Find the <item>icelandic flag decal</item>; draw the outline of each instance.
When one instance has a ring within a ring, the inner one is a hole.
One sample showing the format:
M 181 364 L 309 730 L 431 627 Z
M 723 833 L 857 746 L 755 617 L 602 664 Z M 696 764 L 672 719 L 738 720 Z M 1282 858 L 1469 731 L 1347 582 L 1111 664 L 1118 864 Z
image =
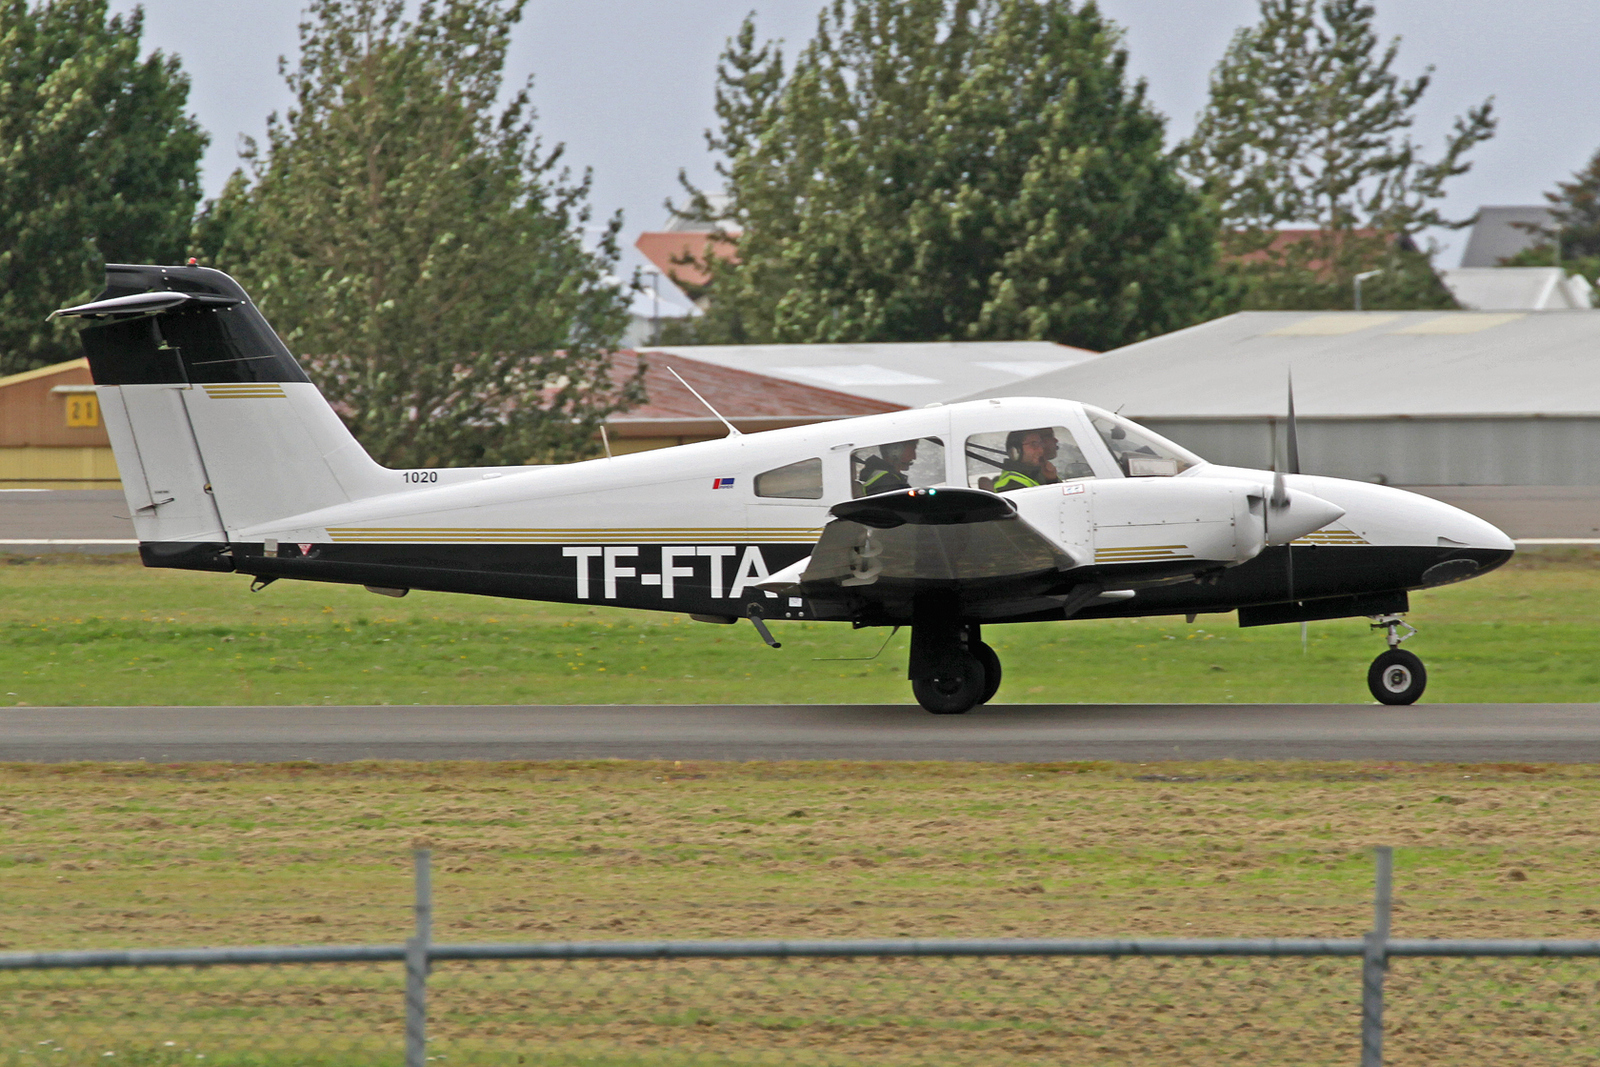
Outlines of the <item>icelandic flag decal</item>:
M 732 477 L 720 477 L 713 480 L 713 489 L 727 489 L 734 487 L 735 479 Z

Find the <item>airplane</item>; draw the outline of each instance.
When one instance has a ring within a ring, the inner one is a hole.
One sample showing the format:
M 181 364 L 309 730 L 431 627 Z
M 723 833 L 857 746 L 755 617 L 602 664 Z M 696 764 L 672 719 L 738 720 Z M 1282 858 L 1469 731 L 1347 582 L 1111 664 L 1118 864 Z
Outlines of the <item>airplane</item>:
M 1367 672 L 1371 694 L 1386 705 L 1414 703 L 1427 685 L 1423 662 L 1406 649 L 1408 592 L 1480 576 L 1512 558 L 1514 542 L 1488 522 L 1438 501 L 1387 486 L 1299 473 L 1291 391 L 1286 470 L 1256 470 L 1212 464 L 1128 419 L 1085 403 L 1034 397 L 977 400 L 749 434 L 669 448 L 553 466 L 387 469 L 368 456 L 235 280 L 192 262 L 185 266 L 107 264 L 105 290 L 89 302 L 54 313 L 84 322 L 80 332 L 146 566 L 250 575 L 254 591 L 280 579 L 353 584 L 393 597 L 414 589 L 673 612 L 707 623 L 751 622 L 762 640 L 777 648 L 769 622 L 831 620 L 857 627 L 911 627 L 907 675 L 918 703 L 933 714 L 961 714 L 994 698 L 1003 669 L 982 628 L 1008 623 L 1237 612 L 1241 627 L 1365 616 L 1388 643 Z

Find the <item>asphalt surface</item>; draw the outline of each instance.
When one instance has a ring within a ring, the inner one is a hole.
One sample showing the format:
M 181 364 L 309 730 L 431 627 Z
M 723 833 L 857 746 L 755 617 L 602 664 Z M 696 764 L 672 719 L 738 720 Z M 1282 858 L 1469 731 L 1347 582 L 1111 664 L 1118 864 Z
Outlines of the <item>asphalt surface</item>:
M 1377 759 L 1461 762 L 1600 762 L 1600 704 L 1420 704 L 1405 709 L 1371 705 L 1001 705 L 958 716 L 932 716 L 913 706 L 523 706 L 0 708 L 0 761 L 194 761 L 506 760 L 591 758 L 733 760 L 972 760 L 1008 762 L 1091 760 L 1244 759 Z

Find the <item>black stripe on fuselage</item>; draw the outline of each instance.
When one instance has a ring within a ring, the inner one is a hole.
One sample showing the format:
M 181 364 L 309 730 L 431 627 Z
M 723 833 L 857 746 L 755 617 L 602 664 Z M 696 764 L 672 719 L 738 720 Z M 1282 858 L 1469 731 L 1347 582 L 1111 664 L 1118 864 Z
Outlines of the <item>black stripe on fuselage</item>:
M 814 612 L 811 604 L 750 588 L 750 580 L 788 567 L 812 552 L 811 544 L 604 545 L 434 544 L 282 544 L 270 558 L 260 544 L 146 542 L 140 549 L 146 566 L 241 572 L 264 578 L 283 578 L 723 616 L 746 615 L 754 605 L 767 618 L 852 618 L 872 624 L 909 622 L 911 587 L 900 596 L 890 587 L 856 587 L 850 610 Z M 1486 549 L 1368 546 L 1295 546 L 1291 587 L 1287 549 L 1274 546 L 1241 566 L 1211 570 L 1196 580 L 1141 588 L 1132 599 L 1078 610 L 1074 618 L 1133 617 L 1147 615 L 1227 612 L 1247 606 L 1344 598 L 1422 588 L 1487 572 L 1504 563 L 1513 553 Z M 1012 588 L 997 580 L 954 586 L 959 598 L 972 603 L 1066 591 L 1086 581 L 1117 589 L 1118 582 L 1159 577 L 1151 567 L 1090 567 L 1063 575 L 1018 577 Z M 984 619 L 985 623 L 1060 620 L 1059 608 Z
M 142 543 L 141 556 L 147 566 L 207 570 L 230 570 L 265 578 L 282 578 L 724 616 L 747 615 L 753 607 L 766 618 L 807 619 L 813 616 L 800 598 L 777 596 L 752 587 L 752 582 L 800 561 L 812 551 L 812 544 L 744 543 L 599 545 L 457 544 L 280 544 L 270 558 L 261 544 Z

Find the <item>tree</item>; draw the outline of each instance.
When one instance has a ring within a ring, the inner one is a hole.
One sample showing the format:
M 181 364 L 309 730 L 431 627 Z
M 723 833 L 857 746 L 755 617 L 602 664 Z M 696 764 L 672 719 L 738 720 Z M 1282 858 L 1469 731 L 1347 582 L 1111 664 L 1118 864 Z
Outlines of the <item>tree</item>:
M 558 169 L 562 148 L 545 151 L 534 132 L 528 85 L 497 110 L 506 48 L 524 0 L 425 0 L 408 22 L 403 0 L 315 0 L 302 27 L 300 64 L 286 76 L 296 104 L 284 119 L 269 119 L 267 147 L 246 146 L 251 174 L 239 174 L 195 226 L 197 247 L 240 278 L 374 458 L 393 466 L 559 461 L 591 454 L 598 422 L 639 396 L 637 381 L 614 385 L 608 360 L 627 324 L 627 299 L 608 272 L 617 260 L 620 217 L 610 219 L 593 251 L 583 245 L 589 181 Z
M 73 328 L 44 321 L 52 310 L 93 294 L 102 284 L 104 261 L 175 261 L 183 252 L 193 209 L 200 196 L 199 161 L 208 139 L 186 110 L 189 83 L 176 58 L 156 52 L 141 60 L 142 10 L 108 19 L 105 0 L 50 0 L 31 7 L 27 0 L 0 0 L 0 376 L 81 356 Z
M 1450 306 L 1450 299 L 1432 272 L 1431 254 L 1418 251 L 1414 240 L 1425 227 L 1465 225 L 1445 219 L 1437 206 L 1447 180 L 1469 170 L 1466 153 L 1493 134 L 1492 98 L 1457 119 L 1441 156 L 1429 162 L 1409 134 L 1416 106 L 1429 86 L 1431 68 L 1410 82 L 1393 73 L 1399 40 L 1382 47 L 1372 25 L 1374 8 L 1362 0 L 1261 0 L 1259 24 L 1238 30 L 1212 76 L 1209 102 L 1183 152 L 1187 167 L 1217 205 L 1227 232 L 1223 246 L 1247 281 L 1247 307 L 1348 307 L 1355 273 L 1382 269 L 1366 288 L 1372 306 Z M 1296 225 L 1310 231 L 1289 239 L 1281 231 Z
M 1597 151 L 1584 168 L 1574 174 L 1571 181 L 1557 183 L 1555 191 L 1544 194 L 1551 206 L 1553 227 L 1540 227 L 1536 231 L 1544 240 L 1506 260 L 1506 266 L 1541 266 L 1558 265 L 1571 272 L 1583 275 L 1593 282 L 1600 281 L 1600 151 Z
M 711 294 L 701 339 L 739 342 L 1048 339 L 1102 350 L 1192 323 L 1215 307 L 1214 221 L 1163 149 L 1163 121 L 1146 103 L 1143 83 L 1129 85 L 1119 31 L 1092 6 L 1061 0 L 833 0 L 787 74 L 777 44 L 758 45 L 748 18 L 718 68 L 718 130 L 707 137 L 720 162 L 727 200 L 722 211 L 692 186 L 689 209 L 737 238 L 738 260 L 711 264 Z

